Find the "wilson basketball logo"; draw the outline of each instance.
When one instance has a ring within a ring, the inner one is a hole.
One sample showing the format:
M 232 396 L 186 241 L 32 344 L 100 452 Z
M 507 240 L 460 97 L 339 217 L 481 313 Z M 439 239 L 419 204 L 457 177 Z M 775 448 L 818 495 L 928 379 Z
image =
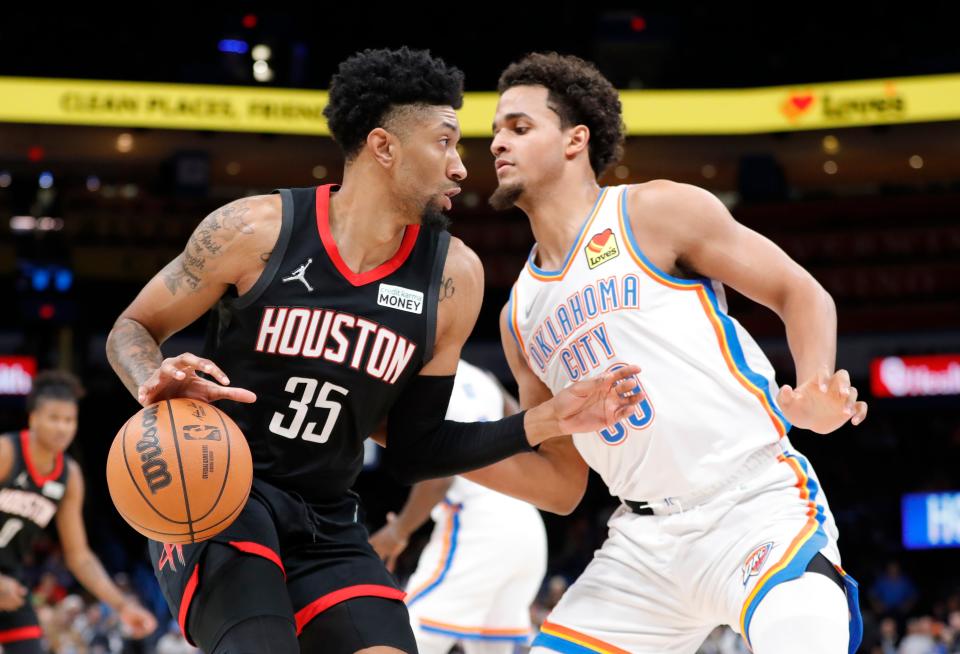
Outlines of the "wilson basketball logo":
M 744 588 L 752 577 L 758 576 L 768 560 L 769 554 L 773 547 L 773 542 L 768 542 L 758 547 L 747 556 L 742 567 L 742 579 Z
M 585 252 L 588 264 L 591 270 L 604 263 L 615 258 L 619 255 L 619 251 L 615 235 L 613 234 L 612 229 L 609 228 L 593 236 L 585 248 Z
M 163 451 L 159 445 L 159 440 L 156 427 L 159 404 L 142 411 L 141 435 L 136 444 L 136 450 L 139 454 L 142 463 L 141 469 L 148 487 L 152 494 L 169 485 L 172 480 L 167 463 L 163 456 Z

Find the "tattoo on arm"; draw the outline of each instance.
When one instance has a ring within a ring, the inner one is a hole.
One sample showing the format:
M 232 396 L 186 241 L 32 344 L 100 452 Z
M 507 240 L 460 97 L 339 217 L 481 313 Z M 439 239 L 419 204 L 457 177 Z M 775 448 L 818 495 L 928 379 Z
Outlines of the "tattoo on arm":
M 248 199 L 240 199 L 222 207 L 207 216 L 198 226 L 188 241 L 184 251 L 161 272 L 164 283 L 174 296 L 183 288 L 189 293 L 195 292 L 203 286 L 203 276 L 208 262 L 222 254 L 225 247 L 239 234 L 254 234 L 254 228 L 243 219 L 250 210 Z
M 109 362 L 128 390 L 136 398 L 139 387 L 161 364 L 163 359 L 159 346 L 156 341 L 143 325 L 132 319 L 122 318 L 115 325 L 108 336 L 107 345 L 107 355 Z
M 442 278 L 439 293 L 439 302 L 440 302 L 453 296 L 455 292 L 455 286 L 452 277 Z

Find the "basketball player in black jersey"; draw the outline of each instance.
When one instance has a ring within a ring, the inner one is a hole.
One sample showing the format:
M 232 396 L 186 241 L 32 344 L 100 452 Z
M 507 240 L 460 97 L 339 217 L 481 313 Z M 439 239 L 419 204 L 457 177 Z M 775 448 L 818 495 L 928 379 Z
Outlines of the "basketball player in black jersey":
M 118 612 L 120 618 L 134 637 L 142 638 L 156 629 L 156 619 L 132 598 L 126 597 L 112 581 L 88 545 L 82 517 L 84 486 L 83 477 L 78 464 L 64 453 L 74 438 L 77 427 L 77 401 L 83 391 L 79 383 L 71 374 L 48 370 L 37 375 L 27 401 L 29 427 L 20 432 L 0 435 L 0 644 L 6 654 L 30 654 L 42 652 L 42 632 L 21 577 L 23 562 L 36 540 L 54 517 L 66 565 L 75 578 L 92 594 Z
M 545 404 L 497 423 L 459 423 L 443 421 L 461 348 L 472 329 L 482 303 L 482 266 L 474 253 L 444 230 L 443 210 L 449 210 L 466 172 L 456 151 L 460 131 L 455 110 L 462 102 L 462 73 L 425 52 L 402 50 L 367 50 L 344 61 L 333 79 L 325 115 L 346 159 L 342 184 L 291 190 L 239 200 L 217 210 L 200 223 L 183 252 L 152 280 L 116 322 L 106 346 L 113 367 L 141 405 L 174 396 L 218 401 L 245 432 L 254 457 L 254 484 L 250 499 L 236 522 L 209 542 L 180 546 L 149 544 L 162 589 L 186 635 L 207 652 L 267 652 L 388 653 L 417 651 L 400 589 L 368 543 L 361 506 L 350 488 L 362 466 L 363 440 L 387 419 L 386 462 L 404 480 L 450 475 L 532 449 L 548 438 L 607 425 L 634 410 L 633 369 L 571 388 Z M 204 358 L 188 353 L 163 360 L 158 344 L 214 307 Z

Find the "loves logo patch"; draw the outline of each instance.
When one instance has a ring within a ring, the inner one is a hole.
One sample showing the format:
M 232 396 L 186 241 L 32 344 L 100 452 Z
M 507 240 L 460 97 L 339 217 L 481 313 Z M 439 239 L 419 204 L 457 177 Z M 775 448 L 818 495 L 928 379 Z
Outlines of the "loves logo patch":
M 604 263 L 617 257 L 619 253 L 616 237 L 613 233 L 612 229 L 609 228 L 593 236 L 585 248 L 585 252 L 588 264 L 591 270 Z
M 815 95 L 811 92 L 805 92 L 801 93 L 792 93 L 780 104 L 780 111 L 789 121 L 793 122 L 797 120 L 809 111 L 814 106 L 816 99 Z

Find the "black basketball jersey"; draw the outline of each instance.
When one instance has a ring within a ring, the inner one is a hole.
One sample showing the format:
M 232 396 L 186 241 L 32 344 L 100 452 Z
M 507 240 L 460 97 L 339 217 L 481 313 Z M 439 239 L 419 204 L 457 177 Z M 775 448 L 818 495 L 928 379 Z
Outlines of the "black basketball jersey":
M 62 454 L 58 455 L 53 472 L 44 476 L 35 469 L 30 452 L 30 437 L 28 429 L 18 434 L 5 434 L 0 437 L 10 439 L 13 445 L 14 459 L 10 473 L 0 486 L 0 572 L 7 575 L 18 576 L 26 556 L 31 550 L 35 541 L 53 519 L 66 492 L 69 469 L 67 458 Z
M 232 385 L 252 390 L 258 397 L 254 404 L 223 402 L 223 408 L 243 430 L 252 450 L 255 475 L 282 489 L 299 494 L 308 501 L 319 501 L 340 495 L 352 486 L 362 467 L 364 439 L 379 426 L 408 380 L 430 359 L 434 342 L 439 286 L 449 242 L 449 233 L 419 226 L 408 226 L 395 257 L 372 270 L 357 275 L 344 264 L 329 230 L 328 209 L 332 186 L 282 190 L 282 223 L 278 241 L 259 280 L 244 295 L 226 294 L 217 307 L 207 336 L 206 355 L 224 370 Z

